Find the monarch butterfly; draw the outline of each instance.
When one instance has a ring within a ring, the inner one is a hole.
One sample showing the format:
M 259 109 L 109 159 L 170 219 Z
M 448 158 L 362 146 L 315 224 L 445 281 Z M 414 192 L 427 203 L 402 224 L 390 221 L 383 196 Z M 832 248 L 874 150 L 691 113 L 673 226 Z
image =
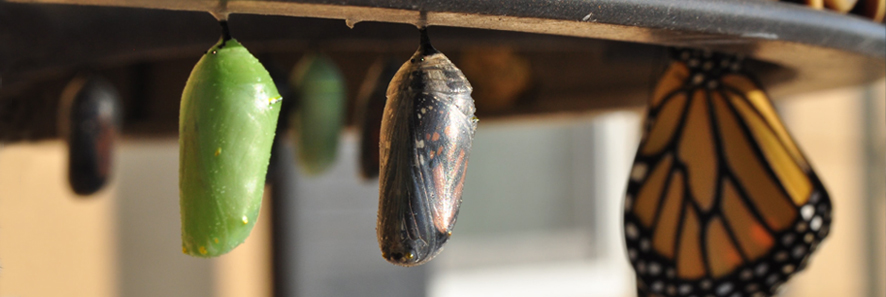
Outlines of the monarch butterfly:
M 770 296 L 794 273 L 804 268 L 810 255 L 828 234 L 831 217 L 831 203 L 827 192 L 779 119 L 765 92 L 743 68 L 741 59 L 734 56 L 684 49 L 671 52 L 675 58 L 654 91 L 646 120 L 645 132 L 633 164 L 625 200 L 624 230 L 629 258 L 636 272 L 640 296 Z
M 334 162 L 336 157 L 339 135 L 343 125 L 346 102 L 346 90 L 343 76 L 333 61 L 324 55 L 311 53 L 305 56 L 294 68 L 290 82 L 296 93 L 298 106 L 293 110 L 290 119 L 290 124 L 295 135 L 298 158 L 298 162 L 307 173 L 317 175 L 327 170 Z
M 411 59 L 400 68 L 387 89 L 387 100 L 382 121 L 380 143 L 380 196 L 377 231 L 382 256 L 391 263 L 403 266 L 413 266 L 423 264 L 437 255 L 450 236 L 458 214 L 471 144 L 477 123 L 473 100 L 470 95 L 472 87 L 459 69 L 452 64 L 450 60 L 431 45 L 425 29 L 421 29 L 421 44 Z
M 257 59 L 228 34 L 226 22 L 221 22 L 224 32 L 223 37 L 203 55 L 190 74 L 182 95 L 180 122 L 180 200 L 182 227 L 183 253 L 204 258 L 217 256 L 228 252 L 243 242 L 252 230 L 259 213 L 272 142 L 282 100 L 269 74 Z
M 380 128 L 385 106 L 387 86 L 399 69 L 400 65 L 394 59 L 378 59 L 370 68 L 357 98 L 358 104 L 356 116 L 358 120 L 360 138 L 360 158 L 359 163 L 361 176 L 366 179 L 376 178 L 379 174 L 379 148 Z
M 63 91 L 61 100 L 60 119 L 60 130 L 67 141 L 69 151 L 68 181 L 73 191 L 77 194 L 83 196 L 90 195 L 100 190 L 107 182 L 111 173 L 114 143 L 119 132 L 122 119 L 120 112 L 119 95 L 114 87 L 101 77 L 93 76 L 89 77 L 81 76 L 71 81 Z

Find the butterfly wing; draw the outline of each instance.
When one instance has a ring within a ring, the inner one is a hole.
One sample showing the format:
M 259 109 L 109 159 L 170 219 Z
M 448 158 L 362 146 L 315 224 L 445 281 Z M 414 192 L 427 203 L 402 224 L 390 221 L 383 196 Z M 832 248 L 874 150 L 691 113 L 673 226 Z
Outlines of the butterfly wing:
M 643 138 L 633 165 L 625 202 L 625 234 L 629 257 L 636 271 L 641 295 L 666 295 L 715 294 L 719 296 L 768 296 L 795 272 L 803 268 L 811 253 L 827 234 L 831 218 L 831 206 L 828 194 L 778 117 L 764 91 L 749 75 L 741 70 L 740 58 L 689 50 L 675 51 L 676 58 L 660 81 L 651 100 Z
M 449 238 L 457 217 L 471 144 L 476 126 L 474 102 L 470 95 L 472 89 L 465 77 L 445 56 L 434 49 L 425 39 L 421 47 L 393 78 L 388 90 L 388 99 L 382 121 L 380 144 L 380 197 L 377 234 L 383 257 L 393 264 L 405 266 L 420 265 L 430 260 L 438 254 Z

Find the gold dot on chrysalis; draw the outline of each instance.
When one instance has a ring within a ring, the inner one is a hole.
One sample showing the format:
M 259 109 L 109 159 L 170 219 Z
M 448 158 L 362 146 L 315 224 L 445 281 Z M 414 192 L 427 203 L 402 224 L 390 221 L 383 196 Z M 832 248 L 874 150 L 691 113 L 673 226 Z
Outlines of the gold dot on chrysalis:
M 200 254 L 203 254 L 204 255 L 208 253 L 207 249 L 203 246 L 200 246 L 199 249 Z
M 249 220 L 248 220 L 247 216 L 243 215 L 241 219 L 243 224 L 246 225 L 244 224 L 248 224 Z
M 221 154 L 222 150 L 220 147 L 214 152 L 215 157 L 216 156 L 219 156 Z
M 214 243 L 217 243 L 215 244 L 219 243 L 219 242 L 218 238 L 213 238 Z
M 182 247 L 182 252 L 185 254 L 189 253 L 187 252 L 187 248 L 186 247 Z

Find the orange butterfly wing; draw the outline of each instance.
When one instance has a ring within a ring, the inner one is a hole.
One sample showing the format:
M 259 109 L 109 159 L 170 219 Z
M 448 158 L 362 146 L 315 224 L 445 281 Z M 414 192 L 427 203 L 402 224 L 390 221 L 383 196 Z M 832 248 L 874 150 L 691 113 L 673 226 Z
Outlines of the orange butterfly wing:
M 675 59 L 659 83 L 651 100 L 644 133 L 631 173 L 625 200 L 625 235 L 629 258 L 637 273 L 638 289 L 641 296 L 769 296 L 795 272 L 804 267 L 810 254 L 827 235 L 831 218 L 831 204 L 828 194 L 780 120 L 765 92 L 741 67 L 741 60 L 736 57 L 693 50 L 675 50 Z

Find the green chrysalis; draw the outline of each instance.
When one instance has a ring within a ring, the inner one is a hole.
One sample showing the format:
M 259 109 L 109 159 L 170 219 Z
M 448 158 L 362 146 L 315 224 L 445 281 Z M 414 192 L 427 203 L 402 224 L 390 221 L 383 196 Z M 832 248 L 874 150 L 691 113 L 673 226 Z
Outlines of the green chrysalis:
M 193 69 L 185 87 L 182 97 L 180 120 L 180 203 L 181 209 L 183 252 L 192 256 L 205 257 L 219 256 L 230 251 L 243 242 L 250 233 L 259 214 L 265 178 L 282 99 L 269 74 L 259 61 L 238 42 L 230 37 L 227 32 L 218 43 L 207 51 Z
M 339 136 L 344 120 L 346 101 L 346 88 L 343 76 L 332 60 L 324 55 L 316 54 L 307 54 L 295 67 L 290 81 L 297 96 L 298 104 L 290 118 L 290 122 L 295 137 L 299 163 L 306 173 L 315 175 L 320 174 L 329 168 L 335 161 Z

